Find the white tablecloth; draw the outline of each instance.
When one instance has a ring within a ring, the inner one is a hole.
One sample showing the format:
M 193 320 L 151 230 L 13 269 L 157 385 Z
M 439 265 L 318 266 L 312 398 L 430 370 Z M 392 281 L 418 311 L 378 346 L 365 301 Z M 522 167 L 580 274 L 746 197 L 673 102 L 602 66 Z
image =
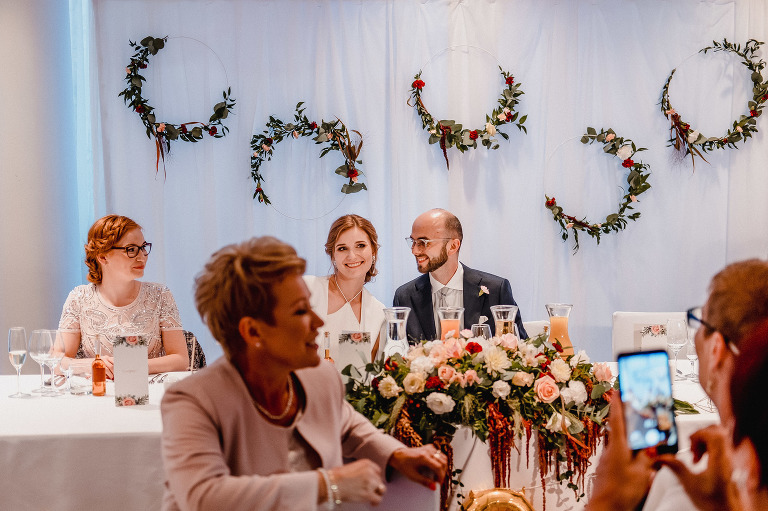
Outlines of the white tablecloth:
M 15 391 L 16 376 L 0 376 L 0 510 L 86 510 L 102 508 L 116 510 L 151 510 L 160 508 L 164 478 L 160 450 L 162 426 L 159 407 L 164 389 L 162 384 L 150 384 L 150 403 L 144 406 L 116 408 L 111 381 L 105 397 L 82 396 L 36 397 L 28 399 L 13 399 L 6 397 Z M 472 489 L 491 488 L 493 483 L 487 446 L 476 440 L 465 430 L 459 430 L 454 441 L 455 467 L 463 469 L 464 495 Z M 438 509 L 438 492 L 432 493 L 400 477 L 389 486 L 385 502 L 376 511 L 391 509 L 401 511 Z M 512 485 L 514 489 L 528 488 L 526 495 L 540 510 L 542 492 L 534 450 L 531 445 L 531 466 L 526 468 L 524 445 L 522 455 L 512 452 Z M 551 480 L 547 479 L 547 510 L 581 509 L 584 504 L 576 502 L 572 491 Z M 704 426 L 719 421 L 716 413 L 677 417 L 681 440 L 680 449 L 689 449 L 689 434 Z M 674 385 L 675 397 L 696 403 L 705 397 L 698 383 L 681 382 Z M 27 391 L 39 385 L 39 375 L 26 375 L 21 378 L 21 391 Z M 365 506 L 345 506 L 344 509 L 369 509 Z

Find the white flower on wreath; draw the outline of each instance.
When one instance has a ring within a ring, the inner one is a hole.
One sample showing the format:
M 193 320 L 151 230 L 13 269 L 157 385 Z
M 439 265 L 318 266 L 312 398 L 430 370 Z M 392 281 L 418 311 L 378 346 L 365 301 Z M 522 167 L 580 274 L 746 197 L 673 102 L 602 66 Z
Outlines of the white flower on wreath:
M 585 350 L 581 350 L 571 358 L 570 363 L 571 367 L 574 368 L 580 364 L 586 364 L 590 362 L 590 359 Z
M 700 134 L 700 132 L 696 130 L 692 130 L 694 131 L 690 132 L 687 138 L 688 143 L 691 144 L 695 143 L 698 138 Z
M 403 387 L 406 393 L 410 394 L 414 394 L 419 393 L 424 391 L 425 387 L 425 378 L 424 374 L 417 372 L 411 372 L 407 374 L 403 381 Z
M 560 433 L 564 431 L 563 426 L 567 429 L 571 424 L 570 420 L 559 413 L 555 412 L 549 419 L 546 425 L 546 429 L 553 433 Z
M 507 117 L 507 115 L 510 111 L 510 109 L 506 107 L 505 107 L 502 112 L 497 117 L 498 119 L 502 121 L 506 121 Z
M 403 389 L 398 386 L 395 380 L 391 375 L 388 375 L 380 381 L 378 389 L 380 394 L 385 398 L 390 398 L 398 396 Z
M 560 358 L 556 358 L 550 366 L 550 370 L 552 374 L 557 382 L 567 382 L 571 375 L 571 369 L 567 362 L 566 362 Z
M 418 346 L 411 349 L 407 353 L 404 358 L 409 361 L 413 361 L 420 357 L 425 357 L 426 355 L 423 346 Z
M 510 385 L 506 381 L 498 380 L 493 383 L 492 388 L 492 393 L 494 397 L 501 399 L 506 399 L 509 395 L 511 391 Z
M 586 388 L 583 382 L 574 380 L 569 382 L 567 387 L 560 390 L 560 395 L 564 405 L 568 407 L 572 403 L 578 406 L 582 405 L 588 398 Z
M 496 134 L 496 126 L 489 122 L 487 123 L 486 124 L 485 129 L 488 134 L 488 135 L 493 136 Z
M 508 357 L 506 350 L 502 349 L 497 346 L 490 346 L 484 354 L 485 367 L 489 374 L 494 375 L 507 369 L 511 366 L 511 362 Z
M 630 144 L 626 144 L 622 146 L 617 150 L 616 156 L 622 160 L 624 160 L 629 159 L 632 155 L 633 154 L 632 147 Z
M 426 399 L 426 403 L 430 410 L 432 410 L 435 414 L 440 415 L 445 413 L 449 413 L 455 408 L 455 403 L 451 397 L 443 393 L 435 392 L 428 395 Z
M 538 348 L 528 343 L 521 341 L 518 345 L 518 350 L 521 356 L 521 362 L 524 367 L 538 367 L 540 361 L 538 356 L 539 352 Z
M 430 358 L 426 356 L 421 356 L 416 358 L 411 361 L 410 366 L 411 372 L 416 372 L 424 374 L 429 374 L 435 367 Z

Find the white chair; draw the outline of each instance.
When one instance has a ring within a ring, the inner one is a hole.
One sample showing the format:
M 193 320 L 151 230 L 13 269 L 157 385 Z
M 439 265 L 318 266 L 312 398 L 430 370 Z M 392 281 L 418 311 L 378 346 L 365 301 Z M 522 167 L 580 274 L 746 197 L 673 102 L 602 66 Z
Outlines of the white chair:
M 524 321 L 523 325 L 529 338 L 533 338 L 537 336 L 542 333 L 547 332 L 549 328 L 549 320 L 538 320 L 536 321 Z
M 646 351 L 654 349 L 666 349 L 666 324 L 669 319 L 686 320 L 685 312 L 628 312 L 618 311 L 613 313 L 612 328 L 612 348 L 614 360 L 619 353 L 635 351 Z

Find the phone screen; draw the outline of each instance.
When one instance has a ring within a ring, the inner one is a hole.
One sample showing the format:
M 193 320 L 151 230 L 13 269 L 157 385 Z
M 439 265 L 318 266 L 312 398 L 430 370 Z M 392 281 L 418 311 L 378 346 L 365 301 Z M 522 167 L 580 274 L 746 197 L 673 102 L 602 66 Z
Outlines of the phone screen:
M 674 405 L 669 367 L 669 358 L 666 352 L 662 350 L 620 354 L 618 358 L 618 376 L 621 396 L 624 406 L 627 440 L 633 452 L 655 446 L 659 452 L 668 453 L 677 452 L 678 437 L 674 414 Z

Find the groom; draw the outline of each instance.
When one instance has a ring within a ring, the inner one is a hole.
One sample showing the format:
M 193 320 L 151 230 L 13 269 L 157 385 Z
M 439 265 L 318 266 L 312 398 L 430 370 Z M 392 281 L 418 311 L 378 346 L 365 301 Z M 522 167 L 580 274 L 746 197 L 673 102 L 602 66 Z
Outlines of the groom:
M 423 275 L 397 288 L 392 305 L 411 307 L 406 329 L 409 340 L 435 339 L 438 325 L 437 310 L 439 306 L 455 306 L 464 308 L 463 328 L 468 328 L 479 321 L 481 315 L 486 316 L 493 335 L 495 328 L 490 305 L 516 305 L 509 281 L 500 277 L 470 268 L 459 262 L 459 252 L 463 239 L 462 227 L 458 218 L 446 210 L 434 209 L 421 214 L 413 223 L 411 235 L 407 240 L 411 245 L 411 250 L 416 259 L 418 271 Z M 519 310 L 515 321 L 522 339 L 527 337 Z

